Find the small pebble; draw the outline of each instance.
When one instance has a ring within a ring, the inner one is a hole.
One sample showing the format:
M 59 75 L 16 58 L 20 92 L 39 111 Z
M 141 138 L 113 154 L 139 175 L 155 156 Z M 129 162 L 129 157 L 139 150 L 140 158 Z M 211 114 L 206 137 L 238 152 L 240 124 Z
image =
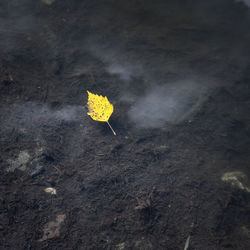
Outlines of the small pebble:
M 43 190 L 47 193 L 50 193 L 52 195 L 56 195 L 56 189 L 52 188 L 53 187 L 49 187 Z

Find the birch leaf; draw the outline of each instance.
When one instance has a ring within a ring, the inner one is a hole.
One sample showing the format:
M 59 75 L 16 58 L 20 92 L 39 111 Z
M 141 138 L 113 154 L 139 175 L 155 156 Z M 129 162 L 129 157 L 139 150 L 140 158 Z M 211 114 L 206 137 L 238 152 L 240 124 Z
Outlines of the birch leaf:
M 88 91 L 87 90 L 88 96 L 88 113 L 87 113 L 92 119 L 96 121 L 107 122 L 115 136 L 116 134 L 111 126 L 108 121 L 114 109 L 113 106 L 108 100 L 106 96 L 104 97 L 100 95 L 94 94 Z

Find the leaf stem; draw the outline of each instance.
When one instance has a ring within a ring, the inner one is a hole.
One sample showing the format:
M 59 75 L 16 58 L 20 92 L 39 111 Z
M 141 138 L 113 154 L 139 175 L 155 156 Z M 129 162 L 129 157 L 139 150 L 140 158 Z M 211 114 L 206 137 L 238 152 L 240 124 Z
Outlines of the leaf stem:
M 115 136 L 116 134 L 116 133 L 113 129 L 108 121 L 107 122 L 107 123 L 112 131 Z

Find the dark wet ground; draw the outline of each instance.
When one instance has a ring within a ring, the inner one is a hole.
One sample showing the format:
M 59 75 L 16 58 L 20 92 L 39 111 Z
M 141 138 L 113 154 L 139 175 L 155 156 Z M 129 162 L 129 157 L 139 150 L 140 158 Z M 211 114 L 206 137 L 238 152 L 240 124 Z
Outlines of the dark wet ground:
M 250 250 L 250 122 L 250 9 L 247 1 L 215 0 L 207 2 L 199 0 L 173 1 L 72 0 L 11 1 L 1 0 L 0 5 L 0 151 L 0 250 L 54 249 L 162 249 L 175 250 L 184 248 L 202 250 Z M 107 96 L 114 107 L 110 122 L 118 135 L 113 135 L 107 124 L 95 122 L 86 114 L 87 90 Z M 45 193 L 45 188 L 55 188 L 56 194 Z

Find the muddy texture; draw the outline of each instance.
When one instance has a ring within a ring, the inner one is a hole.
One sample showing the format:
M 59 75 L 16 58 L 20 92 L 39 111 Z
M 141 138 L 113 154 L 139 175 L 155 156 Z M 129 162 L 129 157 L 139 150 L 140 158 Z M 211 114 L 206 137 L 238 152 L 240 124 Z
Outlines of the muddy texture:
M 207 2 L 195 0 L 177 1 L 164 0 L 148 1 L 97 0 L 11 1 L 3 0 L 0 4 L 0 176 L 0 249 L 7 250 L 41 249 L 45 250 L 122 249 L 158 249 L 176 250 L 183 249 L 190 235 L 188 250 L 250 250 L 250 192 L 250 46 L 250 9 L 244 1 L 214 0 Z M 87 90 L 107 96 L 115 108 L 110 121 L 118 136 L 113 135 L 107 124 L 94 121 L 87 115 Z M 56 194 L 45 192 L 45 188 L 55 188 Z

